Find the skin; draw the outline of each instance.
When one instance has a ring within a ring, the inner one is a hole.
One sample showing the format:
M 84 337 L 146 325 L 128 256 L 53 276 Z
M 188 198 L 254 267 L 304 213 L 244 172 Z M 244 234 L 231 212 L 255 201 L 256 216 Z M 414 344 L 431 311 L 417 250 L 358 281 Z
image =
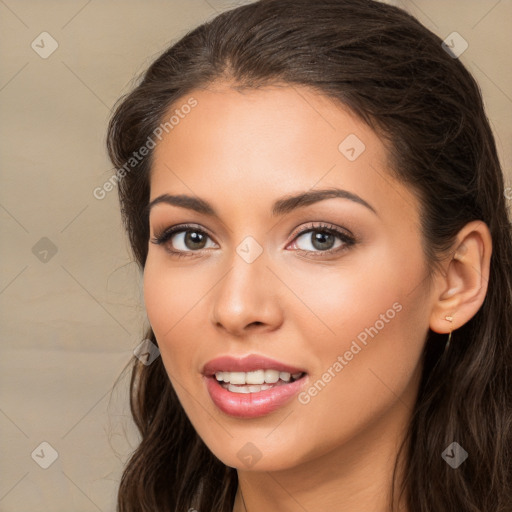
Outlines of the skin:
M 167 242 L 168 247 L 187 252 L 188 256 L 179 259 L 150 241 L 144 276 L 144 295 L 148 317 L 157 338 L 163 363 L 189 419 L 208 447 L 224 464 L 237 468 L 240 482 L 233 512 L 279 510 L 283 512 L 341 510 L 376 512 L 391 510 L 389 501 L 393 464 L 415 403 L 421 370 L 421 355 L 429 328 L 445 334 L 467 322 L 479 309 L 486 294 L 492 240 L 484 222 L 471 222 L 460 232 L 450 253 L 428 287 L 427 266 L 421 247 L 418 200 L 411 189 L 394 180 L 389 173 L 386 150 L 376 133 L 350 112 L 308 88 L 282 85 L 240 92 L 220 82 L 176 101 L 173 110 L 193 96 L 199 103 L 156 145 L 151 176 L 151 201 L 163 194 L 187 194 L 207 200 L 221 216 L 216 218 L 164 203 L 155 204 L 150 213 L 151 237 L 170 226 L 192 222 L 207 233 L 204 248 L 185 244 L 183 231 Z M 395 302 L 402 307 L 306 405 L 294 399 L 282 408 L 258 419 L 239 419 L 224 414 L 212 403 L 200 373 L 205 362 L 222 355 L 262 354 L 307 370 L 305 389 L 309 389 L 348 349 L 359 334 L 385 315 Z M 377 213 L 349 199 L 330 198 L 275 218 L 271 216 L 272 202 L 287 195 L 332 187 L 345 189 L 363 198 Z M 340 252 L 329 255 L 324 251 L 345 245 L 337 236 L 325 249 L 312 243 L 311 235 L 323 229 L 296 236 L 297 231 L 322 222 L 348 231 L 358 241 Z M 246 236 L 254 237 L 264 252 L 249 264 L 235 250 Z M 352 162 L 337 147 L 350 134 L 355 134 L 367 148 Z M 250 441 L 262 457 L 250 468 L 236 453 Z M 403 504 L 392 510 L 407 510 Z

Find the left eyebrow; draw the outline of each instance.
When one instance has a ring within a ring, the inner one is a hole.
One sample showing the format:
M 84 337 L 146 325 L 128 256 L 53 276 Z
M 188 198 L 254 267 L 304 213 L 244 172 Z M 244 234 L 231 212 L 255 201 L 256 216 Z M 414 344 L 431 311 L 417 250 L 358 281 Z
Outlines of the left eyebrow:
M 347 199 L 364 206 L 378 216 L 376 211 L 373 206 L 356 194 L 343 189 L 331 188 L 332 189 L 313 190 L 290 196 L 286 196 L 275 201 L 272 208 L 272 217 L 281 216 L 294 210 L 308 206 L 326 199 L 337 198 Z M 148 213 L 156 204 L 163 203 L 195 211 L 208 216 L 220 218 L 214 207 L 206 201 L 200 198 L 181 194 L 177 195 L 162 194 L 153 200 L 147 205 L 146 210 Z
M 314 190 L 308 191 L 297 195 L 284 197 L 275 202 L 272 209 L 272 216 L 279 216 L 290 212 L 298 208 L 302 208 L 323 200 L 334 198 L 338 198 L 347 199 L 362 205 L 371 210 L 374 214 L 378 215 L 373 206 L 356 194 L 339 188 L 330 188 L 332 189 Z

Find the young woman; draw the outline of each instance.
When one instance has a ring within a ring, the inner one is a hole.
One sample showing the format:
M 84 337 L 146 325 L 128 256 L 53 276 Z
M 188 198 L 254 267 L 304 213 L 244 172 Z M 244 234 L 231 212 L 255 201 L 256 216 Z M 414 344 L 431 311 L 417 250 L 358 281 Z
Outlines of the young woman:
M 118 494 L 118 511 L 283 512 L 307 511 L 506 512 L 512 509 L 512 246 L 503 175 L 477 83 L 441 40 L 403 10 L 370 0 L 263 0 L 225 12 L 187 34 L 152 63 L 137 87 L 120 102 L 109 124 L 108 151 L 116 169 L 122 214 L 136 260 L 143 271 L 145 304 L 151 327 L 146 335 L 162 357 L 133 360 L 130 406 L 142 440 L 125 468 Z

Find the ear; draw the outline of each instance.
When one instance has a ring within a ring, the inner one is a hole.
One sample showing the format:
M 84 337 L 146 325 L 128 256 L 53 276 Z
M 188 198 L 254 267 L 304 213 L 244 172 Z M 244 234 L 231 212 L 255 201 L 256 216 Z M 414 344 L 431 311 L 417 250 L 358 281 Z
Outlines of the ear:
M 430 319 L 430 329 L 438 333 L 448 333 L 460 327 L 469 321 L 479 310 L 486 296 L 490 271 L 490 262 L 492 251 L 492 239 L 488 227 L 483 221 L 477 220 L 466 224 L 458 234 L 448 257 L 443 264 L 444 272 L 436 274 L 434 279 L 435 283 L 432 289 L 432 297 L 433 301 Z

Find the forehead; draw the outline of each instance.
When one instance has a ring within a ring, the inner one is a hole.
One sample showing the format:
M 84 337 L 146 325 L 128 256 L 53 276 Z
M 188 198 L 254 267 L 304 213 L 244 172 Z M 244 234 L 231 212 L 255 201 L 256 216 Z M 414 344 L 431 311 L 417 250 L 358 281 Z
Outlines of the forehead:
M 263 167 L 264 161 L 286 161 L 299 167 L 296 163 L 318 159 L 319 153 L 336 160 L 340 155 L 339 145 L 348 135 L 357 136 L 360 141 L 359 152 L 365 144 L 365 152 L 381 158 L 385 158 L 385 152 L 377 136 L 353 114 L 328 98 L 304 87 L 292 86 L 274 86 L 257 89 L 236 90 L 226 85 L 217 85 L 212 89 L 196 90 L 175 102 L 168 114 L 169 119 L 174 112 L 175 124 L 169 127 L 155 150 L 154 161 L 157 165 L 160 160 L 172 157 L 181 161 L 185 155 L 189 164 L 215 157 L 217 161 L 226 158 L 244 160 L 247 168 L 256 160 L 260 160 L 259 167 Z M 191 97 L 198 103 L 193 109 L 185 108 Z M 179 115 L 181 111 L 189 113 Z
M 243 90 L 239 91 L 222 84 L 209 89 L 196 90 L 176 101 L 164 119 L 174 116 L 174 122 L 155 147 L 151 175 L 151 200 L 164 193 L 180 193 L 199 196 L 219 205 L 219 194 L 227 201 L 257 208 L 256 197 L 265 209 L 277 197 L 314 188 L 341 187 L 365 198 L 378 209 L 385 209 L 390 200 L 405 215 L 411 215 L 416 206 L 415 198 L 405 187 L 391 177 L 387 170 L 387 151 L 378 135 L 367 125 L 346 108 L 323 95 L 306 87 L 285 85 Z M 189 104 L 196 104 L 193 108 L 185 108 Z

